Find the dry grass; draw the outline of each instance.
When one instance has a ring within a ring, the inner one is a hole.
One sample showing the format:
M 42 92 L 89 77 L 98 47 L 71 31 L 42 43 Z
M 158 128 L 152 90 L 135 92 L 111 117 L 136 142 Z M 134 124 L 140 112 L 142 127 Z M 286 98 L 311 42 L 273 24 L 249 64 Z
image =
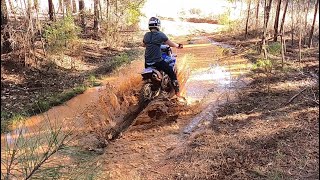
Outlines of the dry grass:
M 285 73 L 277 71 L 268 82 L 271 83 L 269 94 L 264 91 L 264 81 L 260 80 L 265 77 L 258 74 L 250 75 L 255 80 L 239 94 L 239 100 L 225 105 L 219 109 L 210 127 L 204 131 L 194 134 L 182 148 L 171 152 L 166 164 L 174 165 L 169 172 L 171 178 L 178 179 L 316 179 L 319 175 L 319 117 L 319 109 L 317 103 L 319 99 L 319 89 L 313 78 L 307 78 L 296 71 Z M 288 100 L 302 89 L 298 80 L 304 80 L 304 87 L 309 88 L 287 105 Z

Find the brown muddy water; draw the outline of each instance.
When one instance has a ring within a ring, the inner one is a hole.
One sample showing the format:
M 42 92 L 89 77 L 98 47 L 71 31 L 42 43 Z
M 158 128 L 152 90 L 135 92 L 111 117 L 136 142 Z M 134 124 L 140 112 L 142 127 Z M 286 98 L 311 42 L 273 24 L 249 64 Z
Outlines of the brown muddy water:
M 24 123 L 19 125 L 11 132 L 1 136 L 1 156 L 5 157 L 4 152 L 5 147 L 9 146 L 13 146 L 20 132 L 26 138 L 41 135 L 47 136 L 50 132 L 50 129 L 61 128 L 63 132 L 72 132 L 75 136 L 72 142 L 81 146 L 86 146 L 91 143 L 91 139 L 86 138 L 86 135 L 92 133 L 97 134 L 101 137 L 107 136 L 104 133 L 117 125 L 122 120 L 133 105 L 137 103 L 137 96 L 141 83 L 140 73 L 143 67 L 143 63 L 141 59 L 132 62 L 131 64 L 121 68 L 111 76 L 103 80 L 103 86 L 92 88 L 73 98 L 63 105 L 52 108 L 46 112 L 27 119 Z M 202 124 L 207 121 L 211 121 L 217 106 L 233 99 L 235 91 L 245 85 L 248 81 L 243 78 L 250 68 L 250 65 L 247 60 L 240 57 L 223 57 L 223 48 L 233 49 L 233 47 L 217 43 L 204 37 L 198 37 L 192 42 L 195 44 L 185 45 L 185 49 L 174 49 L 174 53 L 178 54 L 178 78 L 182 87 L 182 93 L 186 98 L 188 105 L 200 104 L 200 108 L 203 109 L 201 113 L 190 119 L 181 133 L 190 134 Z M 172 142 L 174 145 L 178 142 Z

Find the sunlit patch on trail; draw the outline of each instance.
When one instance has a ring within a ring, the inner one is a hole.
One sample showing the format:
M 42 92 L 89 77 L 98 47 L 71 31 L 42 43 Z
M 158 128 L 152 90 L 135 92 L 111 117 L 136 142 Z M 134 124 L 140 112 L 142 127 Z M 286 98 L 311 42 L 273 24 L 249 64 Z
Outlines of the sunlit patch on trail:
M 197 71 L 190 75 L 190 77 L 187 82 L 187 87 L 186 91 L 187 91 L 186 95 L 188 103 L 191 104 L 197 101 L 201 101 L 205 96 L 214 91 L 218 88 L 228 88 L 230 85 L 232 81 L 232 77 L 231 73 L 227 71 L 224 67 L 217 65 L 211 67 L 207 70 Z
M 225 68 L 218 65 L 212 67 L 207 71 L 203 72 L 195 73 L 188 79 L 191 81 L 213 81 L 219 83 L 217 84 L 225 85 L 230 83 L 231 81 L 231 73 L 227 71 L 226 70 Z

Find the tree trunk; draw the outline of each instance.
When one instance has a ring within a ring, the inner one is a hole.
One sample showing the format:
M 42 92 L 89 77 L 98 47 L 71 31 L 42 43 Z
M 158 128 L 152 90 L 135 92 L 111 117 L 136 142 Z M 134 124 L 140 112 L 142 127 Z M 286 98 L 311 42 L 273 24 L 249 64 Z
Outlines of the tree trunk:
M 37 13 L 39 12 L 39 1 L 38 0 L 34 0 L 34 7 Z
M 63 0 L 59 0 L 58 4 L 59 2 L 58 12 L 57 10 L 58 14 L 60 11 L 63 15 L 64 17 L 64 1 Z
M 54 8 L 52 0 L 48 0 L 49 12 L 49 19 L 52 21 L 54 21 Z
M 99 9 L 98 5 L 99 1 L 98 3 L 99 0 L 94 0 L 94 30 L 96 30 L 96 33 L 99 29 Z
M 99 17 L 102 22 L 103 17 L 103 13 L 102 9 L 101 2 L 102 1 L 98 0 L 99 11 L 100 13 L 100 17 Z
M 6 4 L 5 0 L 1 0 L 1 34 L 2 34 L 5 27 L 8 23 L 8 13 Z M 1 54 L 10 52 L 12 49 L 10 41 L 9 42 L 10 37 L 9 32 L 4 32 L 3 38 L 4 42 L 3 41 L 3 46 L 1 46 Z
M 319 0 L 317 0 L 315 7 L 314 17 L 312 25 L 310 32 L 308 46 L 310 48 L 312 44 L 312 38 L 313 36 L 315 23 L 317 15 L 317 12 L 319 4 Z
M 290 0 L 287 0 L 285 6 L 282 18 L 282 20 L 280 28 L 280 33 L 283 34 L 284 34 L 283 29 L 284 24 L 287 10 L 288 5 L 289 1 Z
M 302 22 L 301 17 L 302 19 L 301 14 L 302 10 L 301 12 L 301 6 L 298 6 L 298 18 L 297 16 L 298 20 L 299 38 L 299 63 L 301 63 L 302 57 L 302 51 L 301 53 L 302 49 L 301 51 L 302 45 Z
M 285 45 L 284 41 L 283 34 L 279 35 L 281 36 L 281 55 L 282 59 L 281 64 L 282 70 L 284 67 L 285 56 L 285 52 L 284 48 L 285 50 Z
M 72 0 L 72 11 L 73 13 L 77 13 L 76 1 L 74 0 Z
M 266 8 L 267 8 L 266 17 L 266 27 L 268 25 L 270 14 L 270 12 L 272 4 L 272 0 L 269 0 L 269 2 Z
M 250 14 L 250 12 L 251 0 L 249 0 L 248 5 L 247 18 L 246 22 L 245 35 L 245 39 L 247 39 L 248 29 L 248 25 Z
M 262 49 L 264 54 L 264 58 L 267 59 L 267 55 L 266 42 L 267 28 L 269 16 L 270 11 L 272 2 L 272 0 L 269 0 L 269 2 L 267 5 L 267 0 L 265 0 L 264 7 L 264 26 L 263 31 L 262 44 L 261 42 L 262 46 L 261 49 Z
M 64 1 L 65 3 L 66 11 L 66 15 L 69 16 L 70 15 L 72 11 L 71 10 L 71 0 L 66 0 Z
M 305 17 L 304 32 L 305 30 L 303 41 L 304 46 L 306 43 L 306 38 L 308 34 L 307 31 L 308 33 L 307 29 L 307 25 L 308 23 L 307 22 L 307 18 L 309 11 L 310 4 L 311 0 L 306 0 L 308 1 L 307 6 L 305 10 Z
M 279 17 L 280 14 L 281 0 L 278 0 L 277 8 L 276 10 L 276 14 L 274 26 L 274 42 L 277 42 L 278 32 Z
M 85 31 L 86 23 L 85 23 L 84 8 L 85 7 L 84 0 L 79 0 L 79 11 L 80 13 L 81 25 L 83 32 Z
M 1 0 L 1 30 L 3 30 L 5 26 L 6 24 L 7 26 L 8 20 L 8 12 L 5 0 Z
M 291 46 L 295 45 L 294 44 L 294 1 L 292 1 L 291 10 Z
M 107 7 L 106 14 L 108 23 L 109 21 L 109 12 L 110 2 L 111 1 L 107 0 Z
M 259 22 L 259 20 L 258 22 L 259 16 L 259 10 L 260 4 L 260 0 L 257 0 L 256 11 L 256 24 L 255 22 L 256 26 L 255 24 L 257 30 Z

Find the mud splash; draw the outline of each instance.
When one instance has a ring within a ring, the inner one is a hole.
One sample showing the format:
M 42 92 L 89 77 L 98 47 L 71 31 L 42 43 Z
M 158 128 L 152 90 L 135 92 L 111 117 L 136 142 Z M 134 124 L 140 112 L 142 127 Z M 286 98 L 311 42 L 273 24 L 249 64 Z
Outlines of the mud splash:
M 116 126 L 115 125 L 125 114 L 129 106 L 136 104 L 137 100 L 136 94 L 139 88 L 141 80 L 138 67 L 143 67 L 141 61 L 135 61 L 126 67 L 129 72 L 123 72 L 120 70 L 116 72 L 109 78 L 104 79 L 102 83 L 103 86 L 91 88 L 79 95 L 73 98 L 62 105 L 54 107 L 44 113 L 29 118 L 12 128 L 15 130 L 1 136 L 1 147 L 5 147 L 7 145 L 12 145 L 17 137 L 20 136 L 29 137 L 40 132 L 51 131 L 48 129 L 62 127 L 63 131 L 71 131 L 78 135 L 93 132 L 98 136 L 102 136 L 104 130 L 108 127 Z

